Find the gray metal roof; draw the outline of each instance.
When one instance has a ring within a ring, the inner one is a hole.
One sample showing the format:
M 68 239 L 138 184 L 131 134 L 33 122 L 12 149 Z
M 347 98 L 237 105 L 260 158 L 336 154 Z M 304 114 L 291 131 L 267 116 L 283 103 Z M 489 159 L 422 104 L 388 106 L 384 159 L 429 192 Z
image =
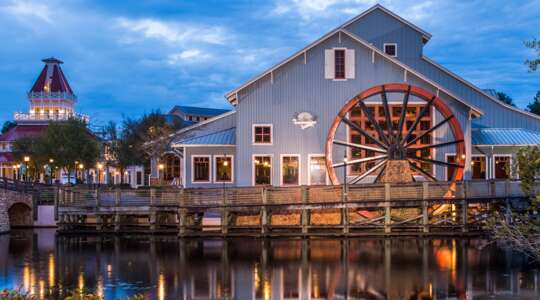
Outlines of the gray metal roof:
M 208 134 L 200 136 L 184 139 L 173 143 L 176 145 L 235 145 L 236 142 L 235 129 L 234 127 L 228 129 Z
M 540 132 L 521 128 L 473 128 L 472 133 L 472 145 L 507 145 L 511 146 L 516 145 L 540 145 Z
M 180 106 L 176 105 L 178 106 L 174 106 L 171 112 L 175 110 L 179 110 L 183 112 L 184 114 L 189 115 L 207 116 L 208 117 L 216 116 L 231 111 L 227 109 L 222 109 L 210 108 L 202 107 L 184 106 Z

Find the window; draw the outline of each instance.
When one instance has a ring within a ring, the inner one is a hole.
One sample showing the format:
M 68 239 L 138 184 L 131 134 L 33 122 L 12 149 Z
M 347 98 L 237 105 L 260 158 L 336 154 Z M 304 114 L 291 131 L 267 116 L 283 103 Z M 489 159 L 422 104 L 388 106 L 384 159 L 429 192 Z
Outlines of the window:
M 309 185 L 327 185 L 327 178 L 325 162 L 325 157 L 322 155 L 318 156 L 310 156 L 309 161 Z
M 223 183 L 228 182 L 233 182 L 233 157 L 231 156 L 214 156 L 215 169 L 215 182 Z
M 191 121 L 193 121 L 193 117 L 192 116 L 188 116 L 188 120 Z
M 141 171 L 137 171 L 136 174 L 136 185 L 142 185 L 142 173 Z
M 200 117 L 198 115 L 196 118 L 197 123 L 198 122 L 200 121 Z
M 511 156 L 507 155 L 494 155 L 494 178 L 497 179 L 505 179 L 510 178 L 510 176 Z
M 472 179 L 486 179 L 486 157 L 484 156 L 473 156 L 471 162 Z
M 334 53 L 334 72 L 335 70 L 334 78 L 337 79 L 345 79 L 345 50 L 343 49 L 336 49 Z
M 300 159 L 299 155 L 283 155 L 281 159 L 281 185 L 300 185 Z
M 393 57 L 397 57 L 397 44 L 393 43 L 385 43 L 384 46 L 384 52 L 388 55 Z
M 192 156 L 192 182 L 197 183 L 206 183 L 210 182 L 210 156 Z
M 272 125 L 253 125 L 253 144 L 272 144 Z
M 254 185 L 270 185 L 271 183 L 272 158 L 268 155 L 255 155 L 253 158 L 253 164 L 254 176 L 253 181 Z

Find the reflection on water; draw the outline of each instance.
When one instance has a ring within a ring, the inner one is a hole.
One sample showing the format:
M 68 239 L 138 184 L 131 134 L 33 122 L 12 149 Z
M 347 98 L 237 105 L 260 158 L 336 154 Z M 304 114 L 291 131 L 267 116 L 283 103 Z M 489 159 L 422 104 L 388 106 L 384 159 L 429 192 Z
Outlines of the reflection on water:
M 272 240 L 250 239 L 180 241 L 173 237 L 134 236 L 130 237 L 66 236 L 56 237 L 54 230 L 36 230 L 32 231 L 17 231 L 0 237 L 0 288 L 19 288 L 44 298 L 61 298 L 77 288 L 92 291 L 106 299 L 115 299 L 141 293 L 152 299 L 413 299 L 467 299 L 500 296 L 506 299 L 538 299 L 540 292 L 539 267 L 527 262 L 523 256 L 488 244 L 482 240 L 364 239 Z

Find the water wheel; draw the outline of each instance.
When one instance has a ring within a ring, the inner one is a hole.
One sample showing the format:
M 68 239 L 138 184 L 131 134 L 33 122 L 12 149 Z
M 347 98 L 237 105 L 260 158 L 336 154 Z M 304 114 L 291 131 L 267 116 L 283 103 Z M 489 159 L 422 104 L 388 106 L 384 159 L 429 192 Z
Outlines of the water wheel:
M 347 102 L 335 118 L 328 133 L 326 147 L 326 166 L 332 184 L 340 184 L 335 170 L 346 167 L 355 169 L 349 173 L 347 184 L 357 184 L 370 175 L 375 176 L 374 182 L 398 183 L 416 181 L 419 176 L 425 180 L 438 181 L 427 169 L 437 165 L 446 169 L 452 168 L 451 176 L 448 181 L 455 182 L 463 179 L 463 164 L 465 156 L 464 139 L 460 124 L 450 109 L 440 98 L 421 88 L 405 84 L 393 83 L 373 87 L 362 92 Z M 455 147 L 455 162 L 436 160 L 432 155 L 433 148 Z M 432 136 L 433 132 L 447 123 L 449 141 L 434 143 Z M 344 140 L 336 138 L 337 129 L 343 124 L 352 137 L 357 136 L 356 141 L 351 138 Z M 335 160 L 333 156 L 335 146 L 343 147 L 347 154 Z M 432 109 L 439 113 L 443 119 L 434 125 Z

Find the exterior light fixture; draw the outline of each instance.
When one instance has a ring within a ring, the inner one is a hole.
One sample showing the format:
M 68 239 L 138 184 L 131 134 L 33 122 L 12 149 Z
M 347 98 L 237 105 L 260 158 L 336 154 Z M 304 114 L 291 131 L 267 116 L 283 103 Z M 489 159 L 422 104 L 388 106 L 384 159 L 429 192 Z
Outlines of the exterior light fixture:
M 465 159 L 466 155 L 465 157 L 465 154 L 462 154 L 461 157 L 463 159 Z
M 54 159 L 50 158 L 49 161 L 49 163 L 52 163 L 50 164 L 54 163 Z
M 159 164 L 158 167 L 161 171 L 162 170 L 164 169 L 164 164 Z
M 24 158 L 23 158 L 25 162 L 29 162 L 30 161 L 30 157 L 28 156 L 24 156 Z
M 97 167 L 100 171 L 103 167 L 104 166 L 100 163 L 99 164 L 98 162 Z
M 85 166 L 81 163 L 81 165 L 80 163 L 78 167 L 80 168 L 78 169 L 83 169 L 84 167 Z

